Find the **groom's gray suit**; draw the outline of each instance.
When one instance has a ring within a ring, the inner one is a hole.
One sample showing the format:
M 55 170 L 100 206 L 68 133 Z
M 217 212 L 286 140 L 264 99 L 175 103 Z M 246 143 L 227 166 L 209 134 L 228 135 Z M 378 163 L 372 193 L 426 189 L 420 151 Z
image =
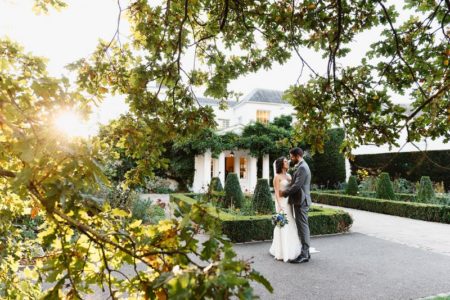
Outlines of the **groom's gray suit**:
M 309 257 L 310 237 L 310 232 L 308 220 L 308 210 L 312 203 L 311 198 L 310 191 L 311 173 L 308 164 L 302 159 L 297 165 L 289 188 L 283 192 L 283 195 L 289 197 L 289 204 L 293 205 L 298 232 L 302 246 L 301 256 L 307 258 Z

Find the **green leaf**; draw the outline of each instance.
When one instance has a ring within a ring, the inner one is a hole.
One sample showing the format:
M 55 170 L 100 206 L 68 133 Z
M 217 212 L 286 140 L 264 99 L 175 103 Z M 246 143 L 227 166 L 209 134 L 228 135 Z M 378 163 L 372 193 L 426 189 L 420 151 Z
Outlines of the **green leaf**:
M 273 288 L 268 280 L 264 277 L 258 272 L 253 270 L 253 271 L 250 272 L 249 277 L 251 279 L 262 284 L 270 293 L 273 293 Z
M 114 216 L 118 217 L 125 218 L 130 216 L 130 214 L 125 211 L 118 208 L 115 208 L 111 210 L 111 214 Z

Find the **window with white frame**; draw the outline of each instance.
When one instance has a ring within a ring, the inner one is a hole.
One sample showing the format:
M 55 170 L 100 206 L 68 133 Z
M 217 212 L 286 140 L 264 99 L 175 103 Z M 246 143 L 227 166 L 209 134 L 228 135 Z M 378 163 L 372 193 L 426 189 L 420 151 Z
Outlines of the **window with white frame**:
M 238 176 L 242 179 L 246 179 L 247 177 L 247 159 L 245 157 L 241 157 L 240 160 L 240 176 Z
M 218 119 L 218 121 L 220 128 L 226 128 L 230 127 L 230 120 L 228 119 Z
M 270 120 L 270 111 L 266 110 L 257 110 L 256 115 L 256 121 L 261 123 L 264 124 L 268 124 Z

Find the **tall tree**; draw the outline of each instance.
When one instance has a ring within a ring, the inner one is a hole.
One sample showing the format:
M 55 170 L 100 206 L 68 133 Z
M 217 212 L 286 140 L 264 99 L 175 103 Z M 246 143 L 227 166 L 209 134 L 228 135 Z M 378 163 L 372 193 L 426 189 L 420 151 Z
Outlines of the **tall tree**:
M 220 99 L 227 99 L 233 95 L 228 88 L 229 82 L 246 74 L 269 68 L 275 63 L 284 63 L 293 55 L 298 56 L 302 67 L 308 68 L 312 76 L 306 84 L 297 84 L 290 87 L 285 96 L 296 108 L 297 128 L 298 135 L 315 149 L 322 150 L 327 130 L 336 125 L 343 125 L 347 133 L 342 148 L 347 151 L 360 144 L 395 144 L 401 130 L 406 129 L 409 141 L 416 141 L 423 137 L 443 137 L 449 140 L 450 100 L 449 58 L 450 54 L 450 0 L 430 1 L 409 0 L 404 2 L 405 11 L 393 5 L 389 6 L 385 0 L 367 1 L 330 0 L 324 1 L 269 1 L 233 0 L 215 1 L 207 0 L 195 1 L 179 0 L 163 1 L 158 4 L 141 0 L 129 2 L 121 11 L 131 25 L 133 37 L 130 43 L 121 45 L 118 33 L 111 42 L 102 43 L 95 55 L 74 65 L 80 72 L 79 83 L 94 94 L 107 88 L 127 94 L 132 110 L 140 114 L 176 114 L 175 120 L 182 123 L 190 120 L 196 113 L 191 110 L 195 100 L 191 86 L 205 86 L 205 94 Z M 362 33 L 377 29 L 381 31 L 380 38 L 374 42 L 359 65 L 348 67 L 342 66 L 340 61 L 351 53 L 349 44 Z M 313 49 L 327 59 L 327 73 L 321 74 L 314 69 L 302 53 L 305 48 Z M 405 93 L 412 102 L 412 110 L 408 111 L 392 101 Z M 188 63 L 185 57 L 195 54 L 195 64 Z M 148 91 L 148 84 L 156 85 L 155 92 Z M 167 109 L 165 102 L 170 102 L 175 108 Z M 168 89 L 161 93 L 160 86 L 164 86 Z
M 77 88 L 71 87 L 69 80 L 53 78 L 47 74 L 44 59 L 24 53 L 21 47 L 8 40 L 0 40 L 0 262 L 0 299 L 39 298 L 54 299 L 62 297 L 82 299 L 92 292 L 92 285 L 106 287 L 112 299 L 117 299 L 121 293 L 136 298 L 183 299 L 201 297 L 208 298 L 251 297 L 253 293 L 249 280 L 260 281 L 271 291 L 271 285 L 250 266 L 250 262 L 236 259 L 230 242 L 219 234 L 215 220 L 209 218 L 203 205 L 194 205 L 182 221 L 175 219 L 164 220 L 155 225 L 145 225 L 131 219 L 130 212 L 104 205 L 91 210 L 89 204 L 96 200 L 89 195 L 103 185 L 109 185 L 103 165 L 103 158 L 116 155 L 120 159 L 122 152 L 134 160 L 125 174 L 123 184 L 129 186 L 140 183 L 143 177 L 165 162 L 160 160 L 162 144 L 181 132 L 189 133 L 209 124 L 201 115 L 209 110 L 197 109 L 184 109 L 180 114 L 193 114 L 190 119 L 185 115 L 181 124 L 176 116 L 163 113 L 157 117 L 143 113 L 139 119 L 135 112 L 121 118 L 109 126 L 108 140 L 101 137 L 91 140 L 68 138 L 57 131 L 53 125 L 55 117 L 64 109 L 75 109 L 86 115 L 89 111 L 91 98 Z M 29 237 L 18 223 L 25 219 L 31 222 L 38 217 L 44 220 L 37 230 L 37 238 Z M 209 233 L 208 239 L 202 243 L 195 238 L 200 229 Z M 163 102 L 160 108 L 177 109 L 172 102 Z M 26 262 L 33 262 L 33 266 L 20 268 Z M 43 280 L 51 287 L 44 290 Z
M 189 134 L 213 125 L 211 108 L 197 106 L 192 86 L 206 86 L 205 95 L 224 100 L 233 96 L 228 87 L 231 80 L 287 60 L 294 53 L 313 76 L 307 83 L 292 86 L 284 96 L 296 107 L 296 128 L 299 136 L 316 149 L 323 150 L 327 130 L 335 125 L 344 125 L 346 134 L 342 147 L 346 151 L 362 143 L 395 143 L 402 129 L 407 129 L 409 141 L 416 141 L 423 137 L 450 139 L 450 81 L 449 77 L 450 35 L 450 0 L 429 1 L 405 0 L 410 16 L 405 21 L 398 21 L 399 12 L 383 0 L 369 1 L 329 0 L 322 1 L 172 0 L 156 2 L 136 0 L 124 3 L 118 0 L 119 20 L 127 18 L 133 34 L 128 43 L 120 40 L 120 26 L 111 41 L 101 42 L 94 54 L 71 65 L 71 69 L 78 72 L 77 88 L 71 88 L 66 79 L 55 79 L 46 74 L 44 60 L 25 54 L 15 43 L 0 40 L 0 171 L 1 227 L 0 253 L 3 262 L 0 267 L 1 297 L 19 298 L 39 295 L 37 281 L 41 269 L 28 269 L 23 273 L 29 278 L 19 285 L 18 260 L 28 256 L 34 241 L 22 240 L 19 229 L 10 223 L 19 216 L 42 214 L 47 217 L 38 240 L 53 256 L 46 261 L 46 279 L 56 282 L 48 297 L 57 297 L 59 292 L 82 298 L 92 284 L 106 283 L 113 298 L 120 291 L 135 291 L 150 298 L 167 296 L 185 298 L 201 295 L 205 297 L 252 295 L 248 279 L 264 280 L 249 268 L 248 262 L 234 261 L 230 243 L 213 234 L 199 254 L 194 228 L 184 221 L 170 220 L 154 227 L 129 223 L 126 212 L 106 209 L 97 215 L 88 215 L 83 204 L 87 191 L 106 181 L 100 164 L 103 151 L 119 147 L 135 158 L 135 166 L 125 176 L 129 185 L 137 183 L 158 164 L 164 144 L 177 136 Z M 49 125 L 58 108 L 70 106 L 87 113 L 89 103 L 93 97 L 101 99 L 110 93 L 126 94 L 131 114 L 116 125 L 125 138 L 88 142 L 76 139 L 67 141 L 55 135 Z M 348 45 L 357 35 L 377 27 L 382 29 L 381 39 L 372 44 L 366 59 L 356 66 L 344 67 L 338 62 L 349 53 Z M 327 73 L 320 74 L 312 68 L 302 53 L 304 47 L 314 49 L 327 59 Z M 212 233 L 214 224 L 205 218 L 201 206 L 192 210 L 189 217 Z M 136 267 L 138 261 L 150 272 L 143 273 L 136 268 L 131 277 L 119 277 L 121 264 L 128 263 Z M 407 94 L 412 102 L 412 112 L 392 102 L 397 94 Z M 45 11 L 49 4 L 59 8 L 65 6 L 62 0 L 36 0 L 36 7 Z M 185 57 L 195 53 L 196 64 L 186 63 Z M 197 262 L 189 254 L 197 255 L 205 264 Z

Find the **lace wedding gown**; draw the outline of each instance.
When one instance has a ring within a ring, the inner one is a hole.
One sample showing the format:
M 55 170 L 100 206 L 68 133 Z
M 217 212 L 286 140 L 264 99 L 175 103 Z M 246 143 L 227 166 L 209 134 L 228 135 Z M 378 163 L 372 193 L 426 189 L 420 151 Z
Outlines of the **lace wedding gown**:
M 283 227 L 275 226 L 273 236 L 273 241 L 269 251 L 276 259 L 286 262 L 291 259 L 295 259 L 300 255 L 301 251 L 301 245 L 294 217 L 293 218 L 292 207 L 288 203 L 288 198 L 284 197 L 280 199 L 281 207 L 278 206 L 278 202 L 275 200 L 276 210 L 282 209 L 287 216 L 288 224 L 284 225 Z M 280 190 L 285 190 L 288 185 L 289 185 L 289 181 L 284 179 L 280 183 Z

